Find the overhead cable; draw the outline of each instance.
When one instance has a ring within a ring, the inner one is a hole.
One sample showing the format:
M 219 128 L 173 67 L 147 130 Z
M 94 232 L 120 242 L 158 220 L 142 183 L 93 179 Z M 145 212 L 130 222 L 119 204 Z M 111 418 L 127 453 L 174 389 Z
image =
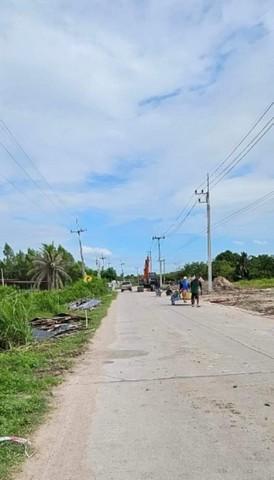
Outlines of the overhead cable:
M 9 156 L 24 173 L 36 187 L 39 191 L 40 190 L 43 195 L 56 207 L 56 205 L 48 194 L 48 193 L 41 189 L 40 185 L 39 184 L 29 173 L 25 168 L 16 158 L 2 142 L 0 140 L 0 144 L 1 146 Z
M 4 131 L 5 129 L 7 133 L 8 133 L 10 137 L 16 145 L 22 152 L 36 171 L 43 180 L 45 184 L 46 184 L 48 188 L 58 200 L 61 204 L 63 204 L 62 199 L 57 194 L 46 178 L 39 169 L 36 164 L 33 160 L 20 143 L 13 132 L 11 130 L 3 119 L 0 119 L 0 125 Z
M 273 199 L 274 199 L 274 189 L 267 194 L 261 197 L 260 197 L 253 201 L 249 204 L 231 213 L 213 224 L 213 227 L 218 227 L 228 222 L 236 216 L 237 216 L 244 213 L 255 210 L 259 208 L 269 201 Z
M 274 125 L 274 116 L 265 125 L 253 138 L 241 152 L 226 166 L 224 170 L 220 172 L 220 173 L 211 183 L 211 188 L 215 187 L 219 183 L 223 180 L 222 179 L 230 173 L 247 155 L 264 137 L 271 129 Z
M 180 228 L 185 222 L 191 214 L 198 202 L 196 199 L 195 201 L 191 206 L 186 212 L 182 219 L 177 223 L 174 223 L 171 228 L 166 231 L 168 232 L 163 234 L 166 236 L 170 236 Z
M 210 173 L 211 180 L 212 178 L 213 180 L 216 173 L 220 170 L 233 155 L 238 149 L 245 141 L 261 122 L 266 116 L 271 109 L 273 108 L 274 104 L 274 102 L 271 102 L 267 107 L 259 116 L 249 129 L 247 132 L 240 140 L 232 149 L 228 154 Z M 198 189 L 202 188 L 205 184 L 204 180 L 197 188 Z
M 210 172 L 211 182 L 213 187 L 223 179 L 255 146 L 265 135 L 272 127 L 273 117 L 267 122 L 264 126 L 237 156 L 226 166 L 225 165 L 232 157 L 239 148 L 247 139 L 250 135 L 262 121 L 266 116 L 272 108 L 274 106 L 274 102 L 271 102 L 266 108 L 259 116 L 240 140 L 232 149 L 226 157 Z M 193 194 L 189 199 L 185 206 L 179 213 L 172 224 L 168 228 L 163 234 L 169 236 L 175 230 L 177 230 L 177 224 L 181 217 L 185 214 L 189 207 L 195 195 Z M 203 182 L 196 188 L 199 189 L 205 185 L 205 182 Z M 261 137 L 261 135 L 266 128 L 267 130 Z M 221 171 L 220 171 L 223 166 L 226 167 Z M 179 224 L 185 223 L 183 218 L 183 222 Z M 268 128 L 266 127 L 271 124 Z M 192 206 L 191 209 L 192 212 Z

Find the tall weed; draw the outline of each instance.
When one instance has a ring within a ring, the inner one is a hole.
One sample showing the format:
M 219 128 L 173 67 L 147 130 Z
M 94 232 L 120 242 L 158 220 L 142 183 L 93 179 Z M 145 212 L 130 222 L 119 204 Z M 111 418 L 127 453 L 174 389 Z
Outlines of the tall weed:
M 59 291 L 56 290 L 52 291 L 41 291 L 33 292 L 29 294 L 29 300 L 32 304 L 34 311 L 39 313 L 44 312 L 55 314 L 59 313 L 61 308 L 60 303 Z
M 30 321 L 34 316 L 46 314 L 48 315 L 52 314 L 54 315 L 66 310 L 68 304 L 73 301 L 82 298 L 101 297 L 106 294 L 108 290 L 105 281 L 94 277 L 93 282 L 87 283 L 81 280 L 61 290 L 20 292 L 13 288 L 7 287 L 0 287 L 0 349 L 5 350 L 28 343 L 32 337 Z
M 32 337 L 31 328 L 29 322 L 32 307 L 31 304 L 18 293 L 13 293 L 15 294 L 5 296 L 0 302 L 0 349 L 6 350 L 17 346 L 26 344 L 31 341 Z

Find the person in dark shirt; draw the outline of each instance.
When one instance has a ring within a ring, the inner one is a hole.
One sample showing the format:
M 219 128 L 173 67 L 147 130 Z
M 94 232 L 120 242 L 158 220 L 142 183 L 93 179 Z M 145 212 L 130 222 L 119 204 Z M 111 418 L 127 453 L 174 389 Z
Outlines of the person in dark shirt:
M 195 299 L 197 303 L 197 307 L 199 307 L 200 306 L 199 301 L 200 292 L 202 295 L 202 284 L 197 275 L 195 275 L 193 280 L 191 282 L 191 299 L 192 307 L 194 307 L 195 303 Z

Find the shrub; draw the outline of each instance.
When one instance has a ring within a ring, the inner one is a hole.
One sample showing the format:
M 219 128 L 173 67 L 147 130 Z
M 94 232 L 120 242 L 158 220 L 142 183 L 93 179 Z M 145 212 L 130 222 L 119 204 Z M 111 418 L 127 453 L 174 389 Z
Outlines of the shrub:
M 82 280 L 78 281 L 72 285 L 65 288 L 59 293 L 60 297 L 60 303 L 65 304 L 73 301 L 77 299 L 88 297 L 99 297 L 107 293 L 108 289 L 106 283 L 103 279 L 98 278 L 94 278 L 90 283 L 86 283 Z

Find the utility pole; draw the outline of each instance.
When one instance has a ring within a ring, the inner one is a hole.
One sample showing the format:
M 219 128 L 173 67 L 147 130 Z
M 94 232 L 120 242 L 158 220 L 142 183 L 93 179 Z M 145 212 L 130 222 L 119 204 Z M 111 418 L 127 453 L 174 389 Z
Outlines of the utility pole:
M 123 268 L 125 264 L 126 263 L 122 262 L 120 263 L 121 267 L 121 276 L 124 277 L 124 272 Z
M 97 273 L 99 279 L 101 277 L 101 273 L 100 260 L 99 258 L 96 258 L 96 261 Z
M 211 240 L 211 217 L 210 194 L 210 187 L 209 174 L 207 174 L 207 191 L 201 190 L 199 193 L 196 189 L 194 194 L 198 195 L 200 204 L 201 203 L 206 203 L 207 207 L 207 244 L 208 264 L 208 291 L 211 292 L 212 290 L 212 263 Z
M 102 261 L 102 270 L 104 270 L 105 265 L 104 260 L 105 262 L 106 257 L 102 255 L 100 258 Z
M 166 263 L 165 259 L 162 259 L 163 267 L 163 282 L 165 285 L 165 281 L 166 267 Z
M 165 236 L 154 236 L 153 235 L 152 240 L 157 240 L 158 244 L 158 257 L 160 272 L 160 288 L 162 288 L 162 267 L 161 250 L 161 246 L 160 242 L 165 239 Z
M 81 229 L 79 226 L 78 219 L 76 219 L 76 230 L 71 230 L 72 235 L 73 234 L 77 234 L 78 236 L 79 246 L 81 261 L 82 274 L 84 278 L 85 275 L 85 266 L 84 261 L 82 244 L 81 239 L 81 233 L 83 233 L 87 231 L 86 229 Z
M 1 269 L 1 282 L 3 287 L 5 285 L 4 276 L 4 272 L 2 268 Z

